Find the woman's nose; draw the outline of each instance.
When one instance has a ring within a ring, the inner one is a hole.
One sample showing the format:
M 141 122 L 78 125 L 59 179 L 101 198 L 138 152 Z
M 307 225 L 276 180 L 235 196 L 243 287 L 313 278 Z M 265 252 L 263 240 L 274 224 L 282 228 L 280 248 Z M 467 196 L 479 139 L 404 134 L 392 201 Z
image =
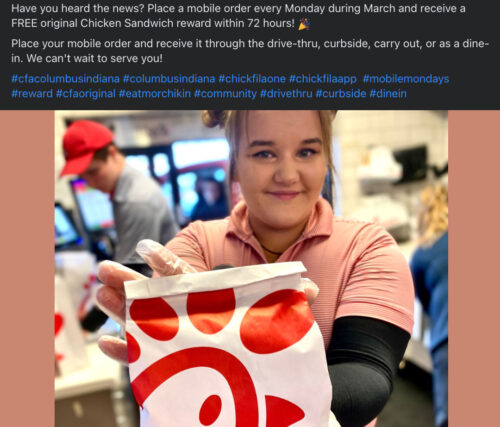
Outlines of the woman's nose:
M 277 168 L 275 172 L 274 177 L 275 181 L 281 184 L 289 185 L 295 183 L 299 178 L 299 172 L 296 163 L 291 159 L 281 159 L 277 164 Z

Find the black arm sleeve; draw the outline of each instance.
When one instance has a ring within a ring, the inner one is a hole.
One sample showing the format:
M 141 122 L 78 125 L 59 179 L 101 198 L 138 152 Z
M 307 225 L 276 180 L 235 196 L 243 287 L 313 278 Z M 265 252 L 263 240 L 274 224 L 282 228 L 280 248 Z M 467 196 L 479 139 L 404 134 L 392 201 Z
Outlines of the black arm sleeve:
M 94 332 L 98 330 L 107 320 L 109 317 L 96 307 L 93 307 L 87 314 L 85 318 L 80 322 L 81 327 L 85 330 L 90 332 Z
M 330 345 L 327 352 L 327 359 L 333 388 L 331 409 L 342 427 L 356 427 L 365 426 L 378 415 L 385 405 L 392 391 L 392 381 L 410 338 L 410 334 L 397 326 L 374 318 L 355 316 L 345 316 L 335 321 Z

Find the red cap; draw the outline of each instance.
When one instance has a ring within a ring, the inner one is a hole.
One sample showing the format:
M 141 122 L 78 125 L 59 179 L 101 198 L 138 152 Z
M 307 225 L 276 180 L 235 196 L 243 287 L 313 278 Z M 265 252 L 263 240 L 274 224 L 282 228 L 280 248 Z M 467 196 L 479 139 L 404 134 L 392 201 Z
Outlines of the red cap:
M 113 142 L 114 137 L 112 132 L 102 124 L 96 122 L 85 120 L 81 120 L 72 123 L 67 129 L 63 138 L 63 147 L 66 163 L 60 175 L 79 174 L 83 173 L 88 167 L 92 160 L 94 153 L 98 150 Z

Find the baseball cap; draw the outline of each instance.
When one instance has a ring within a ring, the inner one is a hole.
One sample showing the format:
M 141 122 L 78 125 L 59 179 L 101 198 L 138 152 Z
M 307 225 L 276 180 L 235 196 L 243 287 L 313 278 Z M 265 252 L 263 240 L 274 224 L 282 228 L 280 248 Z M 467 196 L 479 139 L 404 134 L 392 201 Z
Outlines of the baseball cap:
M 112 132 L 108 128 L 101 124 L 93 121 L 85 120 L 81 120 L 72 123 L 67 129 L 63 138 L 63 149 L 66 163 L 60 175 L 79 174 L 83 173 L 91 163 L 94 153 L 98 150 L 113 142 L 114 137 Z

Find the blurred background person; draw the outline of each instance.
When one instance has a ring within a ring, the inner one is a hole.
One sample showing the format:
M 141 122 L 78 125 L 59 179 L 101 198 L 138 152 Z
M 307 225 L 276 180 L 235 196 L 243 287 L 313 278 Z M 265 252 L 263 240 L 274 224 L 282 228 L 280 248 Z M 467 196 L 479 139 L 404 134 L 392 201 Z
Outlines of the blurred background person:
M 440 427 L 448 426 L 448 187 L 442 184 L 437 184 L 425 189 L 421 195 L 421 211 L 419 217 L 420 246 L 415 252 L 411 261 L 411 268 L 417 297 L 421 301 L 424 311 L 429 315 L 431 323 L 431 336 L 430 349 L 433 365 L 432 377 L 433 381 L 433 395 L 435 418 L 435 426 Z
M 66 163 L 60 176 L 72 174 L 78 175 L 82 178 L 92 187 L 102 192 L 110 194 L 112 205 L 117 239 L 114 257 L 116 261 L 126 265 L 142 263 L 141 258 L 135 253 L 135 247 L 138 241 L 147 238 L 164 243 L 168 242 L 178 231 L 178 226 L 158 184 L 128 164 L 123 155 L 115 145 L 113 141 L 114 137 L 112 132 L 102 124 L 88 120 L 82 120 L 72 123 L 67 129 L 63 138 L 63 146 Z
M 228 214 L 228 209 L 227 200 L 225 196 L 224 183 L 217 181 L 214 177 L 200 179 L 198 183 L 198 193 L 199 199 L 193 209 L 191 216 L 191 220 L 207 220 L 225 218 Z

